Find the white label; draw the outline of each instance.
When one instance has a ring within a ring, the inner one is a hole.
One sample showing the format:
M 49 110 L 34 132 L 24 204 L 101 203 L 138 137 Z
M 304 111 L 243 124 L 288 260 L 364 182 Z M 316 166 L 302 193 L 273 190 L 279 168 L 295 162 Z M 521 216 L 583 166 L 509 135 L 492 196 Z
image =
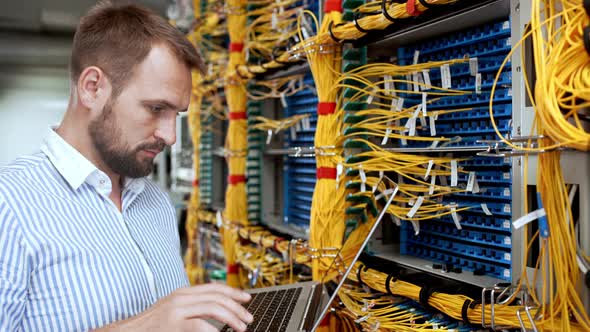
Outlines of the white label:
M 487 204 L 483 203 L 482 202 L 481 207 L 483 211 L 486 215 L 491 216 L 492 214 L 488 207 L 487 208 Z
M 478 61 L 477 57 L 473 58 L 470 58 L 469 60 L 469 64 L 470 72 L 471 76 L 476 76 L 478 72 Z
M 429 118 L 429 122 L 430 134 L 432 136 L 436 136 L 436 120 L 434 116 L 430 116 Z M 437 143 L 439 141 L 434 141 L 433 144 L 436 142 Z
M 477 94 L 481 94 L 482 77 L 481 73 L 477 73 L 475 77 L 475 90 Z
M 408 213 L 407 216 L 410 218 L 412 218 L 416 213 L 421 206 L 424 200 L 424 198 L 423 196 L 419 196 L 416 201 L 412 208 Z
M 393 98 L 392 98 L 390 106 L 390 111 L 394 111 L 396 109 L 397 103 L 397 99 Z
M 285 94 L 283 91 L 280 95 L 280 100 L 283 108 L 287 108 L 288 106 L 285 96 Z
M 423 116 L 427 116 L 427 95 L 426 93 L 422 93 L 422 114 Z
M 270 128 L 267 132 L 267 136 L 266 143 L 267 145 L 271 143 L 272 136 L 273 134 L 273 132 Z
M 503 173 L 503 179 L 508 180 L 510 179 L 510 173 Z
M 435 149 L 438 145 L 440 141 L 436 140 L 435 142 L 434 140 L 430 147 L 431 149 Z
M 369 106 L 372 102 L 374 98 L 374 95 L 372 94 L 370 94 L 367 99 L 367 103 Z
M 528 214 L 521 217 L 515 221 L 513 223 L 514 229 L 518 229 L 532 221 L 545 216 L 546 214 L 544 207 L 540 209 L 536 210 L 529 213 Z
M 419 78 L 418 73 L 412 73 L 413 89 L 414 92 L 418 92 L 420 91 L 419 84 Z
M 421 127 L 424 128 L 428 125 L 427 124 L 425 116 L 420 115 L 422 116 L 419 117 L 420 121 Z
M 397 103 L 396 108 L 397 111 L 401 111 L 403 109 L 404 103 L 404 98 L 401 98 L 401 97 L 397 99 Z
M 505 278 L 509 278 L 511 277 L 510 274 L 510 270 L 506 269 L 505 269 L 503 274 Z
M 475 172 L 469 172 L 468 180 L 467 183 L 466 187 L 466 191 L 471 192 L 473 192 L 473 190 L 476 174 Z
M 434 162 L 433 160 L 429 160 L 426 172 L 425 173 L 424 179 L 427 180 L 431 171 L 433 164 L 434 166 Z
M 462 228 L 460 224 L 461 217 L 457 214 L 456 210 L 456 206 L 457 205 L 453 204 L 451 206 L 451 215 L 457 229 L 461 230 Z
M 503 228 L 508 229 L 512 228 L 511 227 L 510 221 L 509 220 L 505 220 L 503 223 Z
M 430 89 L 432 85 L 431 80 L 429 74 L 429 69 L 428 71 L 427 69 L 422 71 L 423 76 L 425 85 L 423 89 L 424 90 L 428 90 Z
M 311 121 L 309 117 L 307 117 L 302 120 L 304 120 L 303 124 L 304 130 L 310 130 L 311 128 L 311 124 L 310 120 Z
M 511 254 L 509 253 L 504 253 L 504 260 L 507 261 L 511 261 Z
M 476 177 L 474 180 L 473 190 L 472 188 L 472 193 L 478 193 L 480 192 L 480 188 Z
M 383 145 L 387 144 L 389 136 L 391 133 L 391 129 L 388 127 L 381 142 L 381 145 Z M 391 123 L 386 124 L 389 126 L 390 124 Z
M 506 157 L 503 159 L 504 163 L 510 163 L 511 158 L 510 157 Z
M 511 206 L 509 204 L 505 204 L 504 207 L 503 211 L 506 213 L 511 213 Z
M 449 64 L 445 64 L 441 66 L 441 72 L 442 88 L 445 89 L 450 89 L 452 86 L 452 80 L 451 75 L 450 68 Z
M 511 245 L 511 238 L 508 236 L 507 235 L 504 239 L 504 244 L 507 245 Z
M 413 64 L 417 64 L 418 62 L 420 53 L 419 50 L 415 50 L 413 58 Z
M 509 195 L 510 197 L 510 190 L 509 188 L 505 188 L 503 194 L 503 195 L 508 197 Z
M 507 38 L 506 41 L 506 46 L 512 46 L 512 42 L 511 38 Z
M 396 95 L 397 97 L 396 90 L 395 81 L 394 83 L 392 80 L 391 85 L 391 95 L 395 97 Z
M 400 138 L 401 145 L 406 146 L 407 144 L 407 140 L 404 138 Z
M 458 177 L 457 162 L 456 160 L 452 160 L 451 163 L 451 187 L 456 187 L 458 184 Z
M 278 22 L 278 19 L 276 9 L 272 12 L 271 21 L 271 28 L 274 30 L 276 30 Z
M 429 195 L 433 195 L 435 187 L 436 176 L 434 173 L 431 178 L 431 180 L 429 188 Z
M 384 93 L 387 94 L 391 94 L 391 79 L 392 81 L 391 75 L 384 75 L 384 89 L 385 89 Z
M 507 92 L 508 97 L 509 96 L 512 96 L 512 90 L 510 87 Z
M 509 22 L 510 21 L 505 21 L 503 24 L 502 29 L 505 30 L 509 28 L 510 27 Z

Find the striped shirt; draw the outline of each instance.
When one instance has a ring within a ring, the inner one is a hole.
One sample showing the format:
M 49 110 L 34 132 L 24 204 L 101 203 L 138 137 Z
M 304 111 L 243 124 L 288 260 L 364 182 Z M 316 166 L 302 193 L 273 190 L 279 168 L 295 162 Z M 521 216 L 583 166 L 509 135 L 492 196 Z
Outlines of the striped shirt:
M 51 129 L 48 135 L 39 153 L 23 157 L 0 169 L 0 331 L 81 331 L 93 329 L 138 314 L 174 290 L 189 285 L 180 254 L 180 245 L 174 209 L 167 195 L 146 178 L 124 180 L 121 212 L 109 198 L 111 183 L 108 177 Z

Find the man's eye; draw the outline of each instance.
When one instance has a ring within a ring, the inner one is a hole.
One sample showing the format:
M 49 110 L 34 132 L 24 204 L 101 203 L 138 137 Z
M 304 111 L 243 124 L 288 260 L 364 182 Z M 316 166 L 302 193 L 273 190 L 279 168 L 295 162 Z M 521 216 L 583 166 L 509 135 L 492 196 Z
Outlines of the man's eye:
M 159 113 L 164 109 L 160 106 L 151 106 L 151 111 L 155 113 Z

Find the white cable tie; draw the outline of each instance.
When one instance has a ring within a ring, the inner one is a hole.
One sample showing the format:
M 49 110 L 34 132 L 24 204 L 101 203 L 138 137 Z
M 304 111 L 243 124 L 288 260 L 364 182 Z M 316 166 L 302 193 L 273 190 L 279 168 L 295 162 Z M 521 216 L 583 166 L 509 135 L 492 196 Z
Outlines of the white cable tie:
M 267 130 L 267 136 L 266 143 L 268 146 L 271 142 L 272 137 L 273 133 L 274 132 L 270 129 Z
M 422 114 L 423 116 L 427 116 L 427 93 L 422 93 L 422 105 L 421 103 L 422 109 Z
M 482 209 L 485 214 L 489 216 L 493 215 L 491 211 L 489 209 L 486 203 L 482 203 L 481 206 Z
M 531 212 L 517 219 L 517 220 L 513 222 L 513 228 L 518 229 L 534 220 L 538 219 L 542 217 L 546 216 L 546 212 L 544 208 L 542 208 Z
M 460 223 L 461 219 L 461 217 L 457 214 L 456 207 L 457 207 L 456 203 L 451 203 L 450 207 L 451 211 L 451 215 L 457 229 L 461 230 L 462 228 Z
M 433 160 L 429 160 L 428 163 L 428 165 L 424 176 L 424 180 L 427 180 L 431 171 L 432 168 L 434 164 L 434 162 Z
M 415 50 L 413 57 L 413 63 L 414 65 L 418 64 L 420 52 L 419 50 Z
M 287 108 L 288 106 L 285 96 L 285 92 L 282 92 L 280 95 L 280 100 L 283 108 Z
M 407 213 L 407 217 L 412 218 L 416 213 L 421 206 L 424 200 L 424 198 L 423 196 L 419 196 L 416 200 L 411 210 Z
M 354 322 L 358 324 L 359 324 L 366 321 L 367 320 L 371 317 L 371 314 L 368 314 L 360 318 L 355 320 Z
M 458 173 L 457 160 L 451 160 L 451 187 L 456 187 L 458 184 Z

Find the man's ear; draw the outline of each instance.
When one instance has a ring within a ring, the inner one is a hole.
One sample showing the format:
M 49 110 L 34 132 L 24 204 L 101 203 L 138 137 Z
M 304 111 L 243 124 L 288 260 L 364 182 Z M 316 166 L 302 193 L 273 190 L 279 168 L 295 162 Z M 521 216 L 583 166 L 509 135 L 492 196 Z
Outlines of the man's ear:
M 94 111 L 98 111 L 102 110 L 108 99 L 111 93 L 112 87 L 105 73 L 99 68 L 95 66 L 91 66 L 85 68 L 80 75 L 77 83 L 78 101 L 85 108 Z

